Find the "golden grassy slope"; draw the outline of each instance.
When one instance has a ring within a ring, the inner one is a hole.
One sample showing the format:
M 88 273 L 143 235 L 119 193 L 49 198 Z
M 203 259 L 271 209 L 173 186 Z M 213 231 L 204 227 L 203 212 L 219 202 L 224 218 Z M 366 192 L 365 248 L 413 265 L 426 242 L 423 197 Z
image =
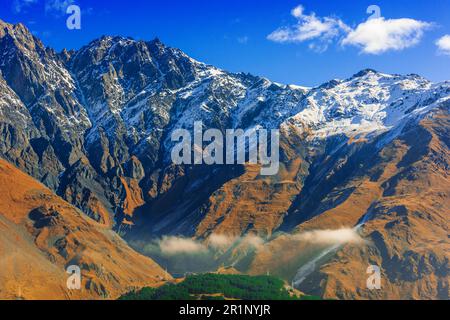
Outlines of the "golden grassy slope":
M 0 161 L 0 299 L 88 299 L 115 298 L 134 287 L 159 285 L 164 278 L 171 278 L 154 261 L 135 252 L 119 237 L 114 232 L 84 215 L 78 210 L 55 195 L 51 191 L 4 160 Z M 82 270 L 82 290 L 67 290 L 66 285 L 67 276 L 64 269 L 69 265 L 79 265 Z

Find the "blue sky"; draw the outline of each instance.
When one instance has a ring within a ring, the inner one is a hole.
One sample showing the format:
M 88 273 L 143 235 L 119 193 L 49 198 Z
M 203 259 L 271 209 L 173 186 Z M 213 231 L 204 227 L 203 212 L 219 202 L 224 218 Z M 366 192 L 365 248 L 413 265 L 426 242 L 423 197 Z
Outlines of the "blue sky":
M 310 86 L 315 86 L 334 78 L 346 78 L 364 68 L 370 68 L 389 73 L 417 73 L 435 81 L 450 80 L 450 37 L 443 37 L 450 34 L 450 1 L 424 0 L 367 1 L 363 0 L 295 0 L 272 1 L 266 0 L 127 0 L 123 1 L 85 0 L 0 0 L 0 19 L 12 23 L 23 22 L 47 45 L 59 50 L 63 48 L 77 48 L 102 35 L 120 35 L 147 40 L 158 37 L 169 46 L 178 47 L 197 60 L 234 72 L 247 72 L 266 77 L 277 82 Z M 67 30 L 66 25 L 67 16 L 64 11 L 69 3 L 78 4 L 82 11 L 81 30 Z M 381 10 L 381 16 L 371 20 L 365 10 L 371 5 L 378 5 Z M 440 50 L 435 43 L 440 39 Z

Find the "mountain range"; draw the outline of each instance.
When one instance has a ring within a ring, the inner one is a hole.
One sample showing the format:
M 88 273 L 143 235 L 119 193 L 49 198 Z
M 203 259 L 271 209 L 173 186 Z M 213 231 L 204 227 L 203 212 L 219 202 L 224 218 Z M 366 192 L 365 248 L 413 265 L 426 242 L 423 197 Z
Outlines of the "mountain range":
M 171 265 L 169 253 L 163 251 L 172 243 L 183 256 L 208 250 L 209 269 L 226 265 L 248 274 L 272 273 L 292 282 L 303 292 L 328 298 L 351 299 L 449 299 L 449 134 L 450 81 L 433 83 L 418 75 L 393 75 L 366 69 L 344 80 L 335 79 L 315 88 L 281 84 L 247 73 L 231 73 L 194 60 L 180 50 L 166 46 L 158 38 L 148 42 L 129 38 L 104 36 L 77 50 L 57 52 L 47 47 L 22 24 L 13 25 L 0 21 L 0 144 L 2 192 L 0 249 L 11 258 L 2 259 L 0 297 L 14 297 L 13 288 L 20 274 L 6 272 L 12 265 L 12 257 L 26 252 L 32 259 L 19 258 L 15 263 L 25 270 L 32 264 L 41 264 L 32 277 L 54 277 L 55 288 L 65 265 L 76 262 L 83 266 L 85 297 L 117 297 L 131 287 L 158 283 L 171 277 L 156 263 Z M 276 176 L 261 176 L 259 165 L 176 165 L 171 162 L 171 132 L 181 128 L 192 130 L 195 121 L 202 121 L 205 127 L 218 129 L 259 127 L 280 130 L 280 170 Z M 368 265 L 378 265 L 382 272 L 382 290 L 368 290 L 366 286 Z M 38 287 L 29 287 L 26 297 L 33 298 Z M 160 246 L 155 256 L 149 248 Z M 67 297 L 67 291 L 59 290 L 61 297 Z

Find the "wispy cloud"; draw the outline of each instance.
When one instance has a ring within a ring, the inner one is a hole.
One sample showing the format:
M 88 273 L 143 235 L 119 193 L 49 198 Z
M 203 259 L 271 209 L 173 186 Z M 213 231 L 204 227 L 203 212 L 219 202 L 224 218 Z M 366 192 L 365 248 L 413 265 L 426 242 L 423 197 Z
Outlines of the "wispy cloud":
M 203 241 L 190 238 L 171 236 L 165 236 L 158 240 L 155 240 L 152 246 L 152 250 L 156 250 L 165 256 L 173 256 L 183 254 L 193 255 L 210 253 L 211 254 L 218 251 L 224 251 L 233 246 L 238 246 L 244 249 L 257 248 L 264 244 L 264 240 L 258 236 L 249 234 L 242 237 L 235 237 L 218 234 L 213 234 L 205 241 Z
M 436 44 L 438 48 L 438 52 L 441 54 L 448 55 L 450 55 L 450 35 L 445 35 L 436 41 Z
M 241 242 L 244 247 L 256 248 L 256 249 L 264 245 L 265 241 L 260 237 L 255 235 L 250 234 L 243 237 Z
M 208 239 L 208 243 L 211 247 L 219 249 L 226 249 L 232 245 L 236 240 L 236 238 L 235 237 L 231 237 L 221 234 L 212 234 Z
M 298 234 L 292 236 L 294 240 L 320 245 L 330 245 L 352 243 L 363 243 L 364 241 L 354 229 L 344 228 L 343 229 L 331 230 L 316 230 L 308 231 Z
M 399 51 L 417 45 L 421 40 L 425 31 L 431 27 L 431 23 L 416 20 L 407 18 L 395 19 L 376 18 L 367 21 L 358 25 L 356 29 L 351 31 L 342 42 L 343 45 L 351 45 L 360 47 L 363 53 L 372 54 L 380 54 L 389 51 Z
M 207 251 L 207 248 L 203 244 L 196 241 L 192 239 L 176 237 L 163 237 L 159 244 L 162 253 L 169 255 L 174 255 L 182 253 L 199 253 Z
M 305 14 L 304 6 L 300 5 L 291 10 L 291 15 L 297 19 L 296 25 L 282 27 L 269 34 L 267 38 L 272 41 L 282 43 L 299 43 L 308 41 L 310 49 L 321 52 L 325 51 L 335 41 L 343 46 L 355 46 L 361 48 L 361 52 L 367 54 L 380 54 L 389 51 L 399 51 L 417 45 L 421 40 L 425 31 L 431 28 L 433 24 L 426 22 L 408 18 L 390 19 L 386 19 L 382 17 L 371 19 L 359 24 L 354 28 L 350 27 L 340 19 L 332 16 L 322 17 L 317 16 L 313 11 L 311 14 Z
M 74 0 L 46 0 L 45 3 L 45 11 L 47 14 L 51 14 L 59 16 L 64 15 L 66 14 L 67 8 L 75 2 Z
M 300 4 L 291 11 L 292 16 L 297 19 L 297 23 L 295 25 L 282 27 L 276 30 L 267 36 L 268 39 L 275 42 L 284 43 L 298 43 L 308 41 L 317 41 L 310 44 L 310 48 L 319 51 L 323 51 L 327 49 L 329 44 L 337 37 L 343 33 L 349 32 L 350 28 L 345 23 L 339 19 L 334 17 L 319 17 L 313 12 L 310 14 L 305 14 L 305 8 Z
M 14 0 L 13 3 L 13 8 L 12 8 L 15 13 L 19 13 L 30 6 L 37 3 L 39 1 L 37 0 Z

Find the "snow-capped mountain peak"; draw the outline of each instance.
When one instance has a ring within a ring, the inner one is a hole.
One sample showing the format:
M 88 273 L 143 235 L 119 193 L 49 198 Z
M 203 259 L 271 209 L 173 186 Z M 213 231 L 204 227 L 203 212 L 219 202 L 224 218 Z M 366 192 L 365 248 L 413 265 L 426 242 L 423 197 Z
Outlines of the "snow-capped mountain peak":
M 294 124 L 301 127 L 306 126 L 313 131 L 312 137 L 326 137 L 331 135 L 344 134 L 350 136 L 371 133 L 380 133 L 391 129 L 399 125 L 405 124 L 409 120 L 419 118 L 442 102 L 449 98 L 450 86 L 448 82 L 434 84 L 418 75 L 409 75 L 405 76 L 380 73 L 368 68 L 345 80 L 334 80 L 310 91 L 301 103 L 301 111 L 286 121 L 287 123 Z
M 6 82 L 27 108 L 36 123 L 46 119 L 39 129 L 47 136 L 54 136 L 64 132 L 62 140 L 73 146 L 72 163 L 84 150 L 94 158 L 94 166 L 106 171 L 121 165 L 131 154 L 148 159 L 150 166 L 155 164 L 161 155 L 167 160 L 171 146 L 170 131 L 179 128 L 191 129 L 195 121 L 202 121 L 205 126 L 219 129 L 261 127 L 269 129 L 295 127 L 311 139 L 324 139 L 334 135 L 357 136 L 373 136 L 403 126 L 411 120 L 418 120 L 449 97 L 449 82 L 435 84 L 417 75 L 392 75 L 366 69 L 344 80 L 335 79 L 314 88 L 280 84 L 261 77 L 243 73 L 231 73 L 195 60 L 180 50 L 167 46 L 158 39 L 150 41 L 138 41 L 131 38 L 104 36 L 75 51 L 64 51 L 58 55 L 51 49 L 46 48 L 22 26 L 2 23 L 0 45 L 3 54 L 0 58 L 0 67 Z M 102 156 L 94 156 L 101 149 Z

